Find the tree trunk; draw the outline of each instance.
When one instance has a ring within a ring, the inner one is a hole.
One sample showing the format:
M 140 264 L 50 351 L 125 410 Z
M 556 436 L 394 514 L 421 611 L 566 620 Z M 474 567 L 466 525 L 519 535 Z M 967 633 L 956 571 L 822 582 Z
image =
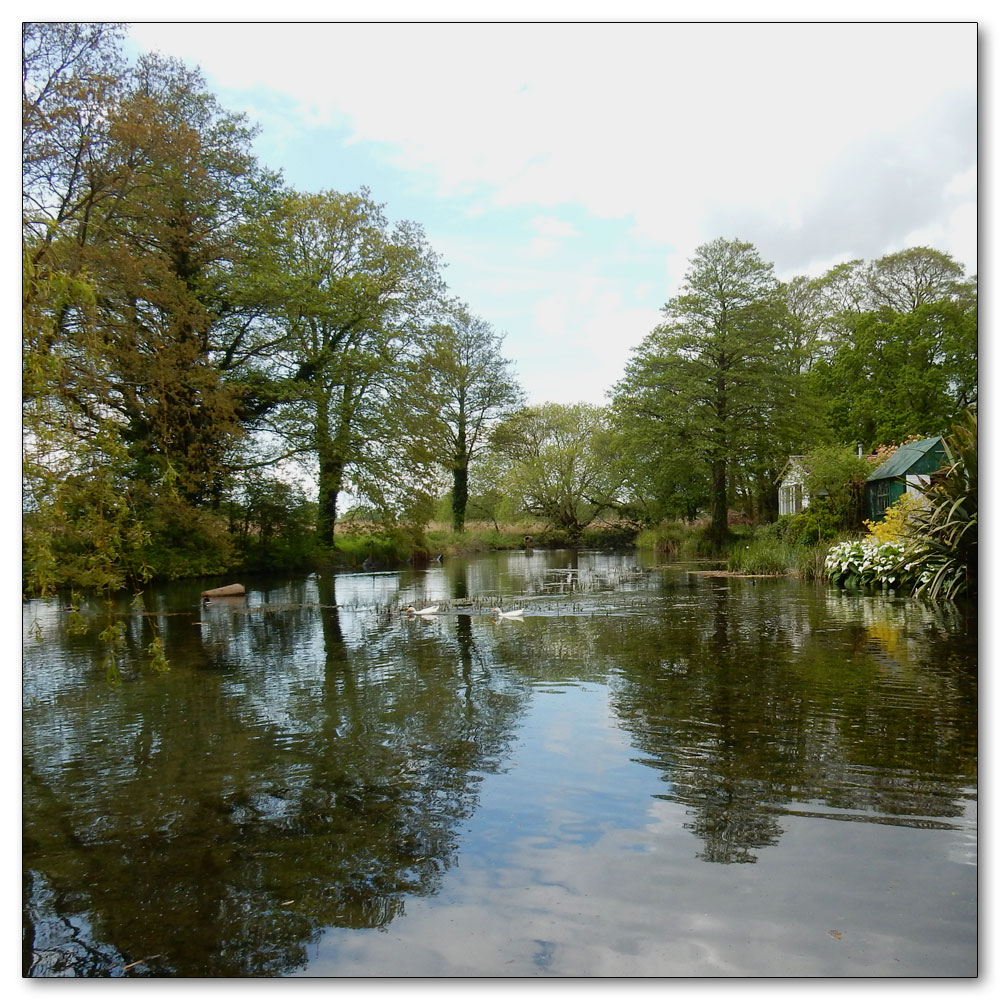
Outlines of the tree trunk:
M 728 516 L 727 463 L 725 457 L 712 461 L 711 525 L 710 532 L 713 542 L 719 545 L 728 537 Z
M 337 504 L 343 481 L 343 462 L 331 457 L 325 457 L 321 454 L 319 468 L 318 508 L 317 521 L 317 534 L 321 545 L 333 547 L 334 543 L 334 532 L 337 515 Z
M 458 533 L 464 532 L 464 528 L 468 498 L 468 471 L 469 457 L 467 451 L 467 440 L 464 407 L 464 398 L 461 402 L 454 459 L 453 474 L 452 515 L 453 530 Z
M 452 525 L 455 532 L 460 533 L 464 531 L 464 527 L 468 500 L 468 465 L 456 465 L 453 470 L 452 517 Z
M 729 426 L 728 399 L 728 385 L 724 372 L 728 366 L 724 358 L 720 358 L 718 363 L 722 371 L 715 378 L 715 418 L 716 424 L 713 435 L 713 445 L 711 501 L 711 518 L 710 535 L 714 545 L 720 548 L 729 535 L 728 520 L 728 488 L 727 463 L 729 452 L 728 430 Z
M 334 532 L 337 515 L 337 505 L 339 494 L 342 488 L 345 463 L 332 437 L 328 409 L 328 400 L 322 399 L 317 408 L 315 435 L 316 449 L 319 461 L 317 529 L 318 540 L 322 546 L 334 547 Z

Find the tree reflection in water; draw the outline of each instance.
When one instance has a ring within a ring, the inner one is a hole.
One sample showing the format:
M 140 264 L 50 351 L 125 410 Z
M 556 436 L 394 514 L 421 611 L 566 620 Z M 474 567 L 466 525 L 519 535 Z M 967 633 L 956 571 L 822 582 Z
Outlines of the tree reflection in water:
M 247 601 L 201 608 L 190 588 L 166 589 L 150 601 L 173 670 L 153 676 L 141 668 L 152 622 L 129 616 L 126 653 L 134 667 L 117 687 L 106 684 L 94 636 L 73 636 L 41 605 L 27 609 L 26 620 L 42 619 L 44 639 L 25 643 L 24 774 L 25 973 L 31 975 L 280 976 L 309 966 L 310 947 L 327 928 L 383 929 L 404 912 L 407 899 L 437 894 L 460 851 L 463 826 L 478 807 L 481 779 L 507 767 L 520 720 L 536 690 L 556 683 L 593 684 L 609 691 L 617 725 L 628 733 L 639 765 L 659 772 L 663 798 L 684 805 L 699 859 L 720 864 L 749 863 L 780 842 L 786 814 L 919 826 L 956 823 L 977 783 L 975 635 L 967 617 L 906 601 L 858 597 L 785 583 L 761 585 L 682 572 L 639 574 L 612 563 L 607 573 L 574 554 L 568 560 L 574 583 L 553 588 L 543 553 L 524 561 L 524 588 L 533 598 L 526 621 L 501 627 L 464 610 L 471 595 L 502 597 L 516 591 L 516 573 L 491 577 L 489 562 L 451 565 L 435 573 L 298 581 L 258 587 Z M 439 621 L 408 622 L 394 611 L 423 596 L 446 603 Z
M 343 636 L 332 576 L 320 583 L 319 605 L 259 614 L 228 608 L 235 621 L 221 643 L 217 627 L 190 650 L 167 634 L 175 668 L 165 678 L 94 691 L 88 685 L 32 709 L 28 729 L 38 736 L 26 747 L 24 860 L 29 874 L 26 939 L 32 941 L 27 974 L 111 974 L 142 958 L 129 975 L 280 975 L 305 964 L 309 940 L 327 926 L 382 928 L 402 912 L 406 896 L 434 893 L 457 848 L 456 826 L 474 809 L 480 775 L 496 768 L 528 692 L 517 680 L 490 675 L 462 618 L 431 641 L 409 642 L 385 615 L 351 643 Z M 65 943 L 72 912 L 86 913 L 88 949 Z M 386 657 L 401 658 L 404 642 L 406 669 L 387 669 Z M 60 734 L 58 743 L 45 744 L 44 732 Z M 181 627 L 165 618 L 167 633 Z M 48 942 L 63 942 L 54 954 Z
M 760 589 L 738 580 L 711 582 L 710 615 L 691 618 L 678 614 L 661 629 L 630 630 L 619 639 L 629 647 L 618 656 L 621 667 L 615 707 L 644 753 L 644 762 L 662 771 L 672 790 L 663 797 L 689 805 L 693 819 L 687 826 L 706 842 L 701 857 L 714 862 L 754 862 L 757 850 L 778 842 L 781 812 L 802 812 L 797 803 L 822 803 L 831 819 L 861 818 L 921 827 L 931 818 L 960 817 L 976 777 L 976 683 L 970 637 L 955 626 L 952 610 L 914 609 L 914 603 L 864 597 L 866 618 L 839 606 L 841 626 L 821 601 L 776 603 Z M 873 634 L 882 634 L 891 627 L 906 635 L 905 684 L 886 674 L 883 660 L 872 654 Z

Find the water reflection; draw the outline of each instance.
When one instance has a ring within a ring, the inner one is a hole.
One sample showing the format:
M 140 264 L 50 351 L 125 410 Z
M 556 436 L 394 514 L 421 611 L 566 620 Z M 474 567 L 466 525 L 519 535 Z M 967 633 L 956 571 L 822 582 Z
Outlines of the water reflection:
M 279 975 L 310 968 L 311 946 L 331 928 L 362 932 L 401 920 L 409 902 L 439 895 L 461 852 L 477 850 L 502 866 L 501 845 L 467 839 L 484 779 L 511 766 L 523 719 L 538 699 L 571 689 L 606 693 L 614 725 L 627 734 L 633 767 L 658 778 L 651 796 L 684 809 L 682 825 L 701 866 L 752 862 L 779 846 L 792 816 L 887 824 L 903 829 L 959 830 L 976 782 L 975 637 L 968 617 L 908 602 L 774 582 L 756 584 L 683 570 L 643 571 L 633 557 L 578 553 L 515 555 L 453 562 L 421 572 L 360 574 L 253 583 L 245 599 L 201 604 L 195 585 L 177 585 L 146 596 L 146 615 L 121 606 L 126 642 L 121 684 L 108 685 L 95 635 L 73 635 L 55 605 L 25 607 L 24 744 L 25 971 L 33 975 Z M 574 790 L 556 780 L 509 808 L 510 831 Z M 494 622 L 486 609 L 518 594 L 530 611 L 523 622 Z M 167 674 L 150 673 L 144 653 L 155 628 L 173 666 Z M 600 740 L 589 741 L 594 781 L 622 766 Z M 407 621 L 400 607 L 441 601 L 443 613 L 431 621 Z M 638 828 L 648 810 L 637 800 L 617 821 Z M 573 823 L 581 837 L 590 826 L 586 814 Z M 564 718 L 565 738 L 572 747 L 573 718 Z
M 690 806 L 690 827 L 704 842 L 702 858 L 724 862 L 751 862 L 781 835 L 779 815 L 807 804 L 829 807 L 816 815 L 920 826 L 963 814 L 965 800 L 975 782 L 975 680 L 967 637 L 950 633 L 943 646 L 934 640 L 941 620 L 929 612 L 915 612 L 896 603 L 867 604 L 863 615 L 851 617 L 841 605 L 831 616 L 825 590 L 820 600 L 776 600 L 767 588 L 716 583 L 708 588 L 701 621 L 693 627 L 682 619 L 663 630 L 632 627 L 614 643 L 625 647 L 615 707 L 645 755 L 644 762 L 662 771 L 671 789 L 663 795 Z M 929 628 L 907 645 L 906 678 L 887 672 L 883 656 L 873 655 L 872 631 L 896 628 L 903 618 Z
M 402 910 L 404 897 L 433 892 L 457 850 L 455 826 L 474 806 L 479 775 L 496 767 L 527 692 L 515 677 L 495 677 L 466 625 L 412 644 L 382 614 L 343 626 L 331 576 L 310 589 L 284 592 L 280 603 L 214 602 L 193 621 L 163 620 L 161 630 L 175 669 L 167 677 L 133 679 L 120 689 L 85 684 L 41 695 L 42 649 L 34 649 L 25 662 L 37 685 L 26 718 L 30 738 L 25 757 L 25 860 L 31 900 L 29 928 L 34 974 L 104 974 L 145 957 L 134 973 L 230 976 L 283 973 L 305 962 L 305 947 L 318 927 L 382 927 Z M 62 943 L 51 951 L 45 946 L 53 936 Z M 392 666 L 405 654 L 406 670 Z

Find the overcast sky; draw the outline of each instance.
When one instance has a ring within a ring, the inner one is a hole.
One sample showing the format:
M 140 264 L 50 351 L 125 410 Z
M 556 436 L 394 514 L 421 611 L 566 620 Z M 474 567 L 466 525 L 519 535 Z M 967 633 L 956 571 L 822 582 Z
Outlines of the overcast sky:
M 369 189 L 391 218 L 418 221 L 445 262 L 450 291 L 507 337 L 506 347 L 532 400 L 603 402 L 634 348 L 659 320 L 662 304 L 677 291 L 696 246 L 718 237 L 750 240 L 783 277 L 820 274 L 837 262 L 923 245 L 946 251 L 976 273 L 977 27 L 974 23 L 436 23 L 185 23 L 133 23 L 130 43 L 197 64 L 225 108 L 243 112 L 260 127 L 257 157 L 301 191 Z

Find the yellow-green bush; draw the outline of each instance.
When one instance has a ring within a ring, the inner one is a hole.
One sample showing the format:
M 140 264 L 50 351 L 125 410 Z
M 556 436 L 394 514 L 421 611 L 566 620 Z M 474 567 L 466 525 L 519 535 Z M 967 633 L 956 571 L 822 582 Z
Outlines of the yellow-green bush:
M 880 521 L 863 521 L 869 532 L 881 543 L 900 543 L 913 535 L 913 513 L 924 506 L 923 497 L 907 493 L 886 509 L 884 519 Z

